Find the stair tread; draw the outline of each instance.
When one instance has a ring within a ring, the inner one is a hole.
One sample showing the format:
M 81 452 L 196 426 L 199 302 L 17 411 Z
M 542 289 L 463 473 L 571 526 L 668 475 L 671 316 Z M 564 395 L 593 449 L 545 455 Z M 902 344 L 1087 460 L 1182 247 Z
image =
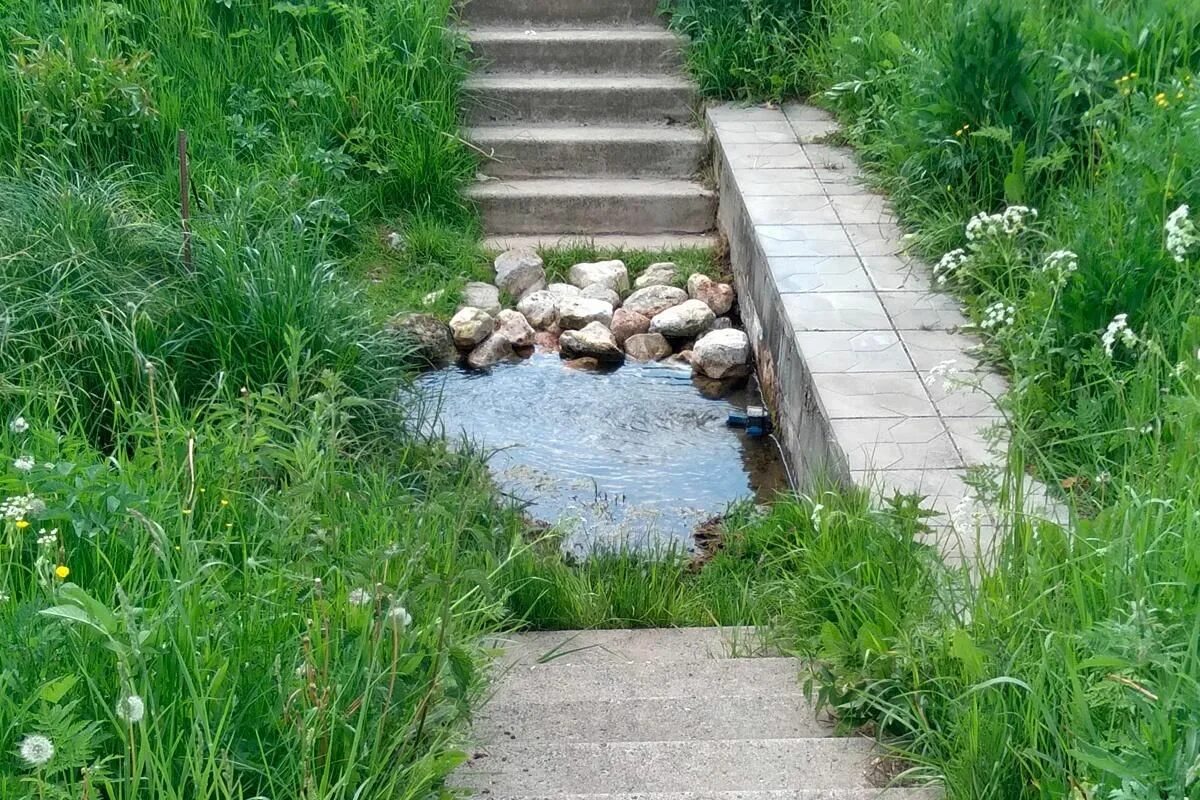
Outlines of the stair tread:
M 834 787 L 773 790 L 692 791 L 616 793 L 572 793 L 540 794 L 516 793 L 488 794 L 489 800 L 940 800 L 944 795 L 940 789 L 924 787 L 860 788 Z
M 589 89 L 694 89 L 694 83 L 686 76 L 667 74 L 600 74 L 553 73 L 532 75 L 525 73 L 496 72 L 487 74 L 475 74 L 468 77 L 465 82 L 466 89 L 525 89 L 551 91 Z
M 556 196 L 605 197 L 616 195 L 636 197 L 685 196 L 715 196 L 715 192 L 698 182 L 684 179 L 662 178 L 531 178 L 527 179 L 509 179 L 478 182 L 467 187 L 466 193 L 474 199 L 513 196 L 537 196 L 552 197 Z
M 563 666 L 585 664 L 626 663 L 635 661 L 686 662 L 704 659 L 727 659 L 735 656 L 756 655 L 762 651 L 760 635 L 753 627 L 745 626 L 722 627 L 544 631 L 521 632 L 493 638 L 488 645 L 503 650 L 504 662 Z
M 684 144 L 705 142 L 706 136 L 700 129 L 679 125 L 653 124 L 614 126 L 598 125 L 521 124 L 477 125 L 466 130 L 468 138 L 473 141 L 506 141 L 519 140 L 586 143 L 611 141 L 618 142 L 653 142 L 666 141 Z
M 491 233 L 484 240 L 484 246 L 487 250 L 495 252 L 527 247 L 544 249 L 585 248 L 609 252 L 627 251 L 666 252 L 677 250 L 712 249 L 718 248 L 722 242 L 717 234 L 674 234 L 670 233 L 650 234 L 566 234 L 559 232 L 519 234 Z
M 558 26 L 533 30 L 525 26 L 498 26 L 472 26 L 462 30 L 462 34 L 471 42 L 508 41 L 518 40 L 533 43 L 540 41 L 566 41 L 611 42 L 619 40 L 662 42 L 669 45 L 685 43 L 686 39 L 663 27 L 650 25 L 590 26 Z

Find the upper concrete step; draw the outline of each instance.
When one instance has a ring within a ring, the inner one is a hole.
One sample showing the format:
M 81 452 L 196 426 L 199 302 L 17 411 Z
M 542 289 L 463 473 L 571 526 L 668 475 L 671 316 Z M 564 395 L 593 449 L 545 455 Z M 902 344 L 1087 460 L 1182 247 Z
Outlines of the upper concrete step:
M 760 694 L 751 686 L 737 686 L 728 688 L 729 695 L 652 698 L 624 697 L 544 703 L 515 703 L 494 701 L 485 705 L 475 716 L 472 735 L 481 743 L 549 741 L 590 742 L 621 741 L 687 741 L 735 739 L 817 738 L 832 735 L 833 726 L 818 718 L 814 708 L 798 690 L 783 694 Z
M 512 24 L 535 28 L 539 26 L 562 26 L 576 24 L 649 24 L 657 21 L 658 0 L 575 0 L 568 2 L 561 0 L 463 0 L 459 3 L 463 19 L 475 25 Z
M 693 661 L 640 662 L 632 665 L 622 662 L 596 664 L 515 666 L 498 677 L 495 684 L 495 701 L 511 705 L 595 700 L 605 698 L 686 698 L 709 697 L 741 693 L 793 695 L 799 688 L 801 663 L 793 659 L 767 657 L 740 659 L 704 659 Z
M 538 234 L 557 233 L 574 235 L 613 234 L 706 233 L 715 225 L 716 193 L 695 182 L 678 180 L 626 179 L 534 179 L 481 182 L 468 188 L 467 195 L 479 205 L 486 231 L 491 234 Z
M 503 661 L 510 664 L 574 666 L 578 665 L 647 662 L 668 663 L 693 662 L 708 659 L 766 655 L 761 634 L 752 627 L 720 627 L 550 631 L 538 631 L 515 633 L 493 639 L 487 644 L 503 650 Z
M 580 74 L 628 74 L 666 72 L 681 68 L 683 39 L 665 29 L 627 27 L 599 29 L 563 29 L 537 30 L 517 28 L 486 28 L 466 32 L 473 52 L 485 72 L 544 73 L 569 72 Z
M 660 177 L 691 178 L 700 171 L 706 159 L 708 145 L 705 135 L 697 129 L 681 126 L 656 125 L 608 127 L 510 125 L 479 127 L 469 130 L 468 136 L 472 142 L 491 157 L 480 168 L 488 176 L 504 178 L 550 177 Z
M 458 786 L 495 795 L 532 795 L 574 793 L 717 792 L 872 787 L 868 777 L 876 753 L 871 743 L 863 739 L 806 739 L 667 742 L 559 743 L 548 742 L 499 744 L 480 749 L 451 779 Z
M 471 76 L 464 87 L 470 99 L 469 118 L 472 125 L 514 122 L 599 124 L 638 123 L 691 123 L 695 122 L 698 97 L 694 85 L 684 77 L 667 75 L 574 75 L 568 74 L 537 76 L 509 73 Z
M 702 234 L 658 234 L 624 235 L 619 234 L 587 235 L 555 233 L 537 234 L 501 234 L 484 237 L 484 248 L 497 253 L 512 249 L 528 247 L 537 249 L 586 248 L 597 250 L 658 252 L 682 249 L 700 249 L 713 250 L 722 246 L 721 239 L 716 233 Z
M 489 800 L 942 800 L 944 794 L 941 790 L 933 788 L 799 788 L 801 789 L 753 791 L 742 790 L 722 792 L 718 791 L 646 792 L 623 794 L 578 794 L 562 793 L 553 795 L 521 794 L 489 794 Z

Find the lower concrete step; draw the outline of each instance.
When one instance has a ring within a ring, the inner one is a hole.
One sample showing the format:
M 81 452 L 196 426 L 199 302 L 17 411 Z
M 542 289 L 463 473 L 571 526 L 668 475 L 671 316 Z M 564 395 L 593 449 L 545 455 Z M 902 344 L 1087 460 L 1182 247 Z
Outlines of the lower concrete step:
M 528 27 L 602 23 L 607 24 L 645 24 L 657 22 L 658 0 L 576 0 L 570 3 L 559 0 L 461 0 L 458 4 L 462 18 L 473 24 L 523 24 Z
M 682 65 L 682 38 L 662 28 L 611 27 L 602 29 L 564 29 L 486 28 L 472 29 L 466 34 L 474 55 L 485 72 L 542 73 L 569 72 L 580 74 L 631 74 L 665 72 L 679 69 Z
M 473 126 L 520 122 L 593 124 L 648 123 L 691 124 L 696 120 L 698 96 L 694 85 L 686 77 L 669 75 L 588 75 L 562 74 L 535 76 L 513 73 L 476 75 L 466 79 L 465 90 L 469 98 L 468 107 L 469 121 Z
M 831 788 L 870 788 L 876 752 L 871 742 L 864 739 L 809 739 L 739 740 L 672 742 L 554 743 L 550 742 L 498 744 L 477 749 L 470 760 L 451 777 L 454 785 L 494 795 L 531 795 L 569 793 L 717 792 Z
M 944 793 L 936 788 L 849 788 L 827 787 L 823 788 L 803 788 L 784 790 L 691 791 L 673 792 L 644 792 L 620 794 L 562 793 L 553 795 L 521 794 L 490 794 L 488 800 L 942 800 Z
M 480 169 L 489 176 L 505 178 L 550 177 L 602 177 L 606 176 L 691 178 L 701 170 L 707 156 L 707 139 L 701 131 L 690 127 L 659 125 L 607 127 L 511 125 L 473 128 L 468 133 L 470 140 L 490 157 Z
M 590 630 L 578 631 L 531 631 L 498 636 L 488 642 L 489 646 L 502 651 L 502 666 L 515 664 L 557 666 L 646 662 L 673 663 L 776 654 L 767 651 L 762 634 L 751 626 Z
M 586 249 L 602 251 L 628 251 L 665 252 L 677 250 L 715 250 L 722 247 L 721 237 L 715 233 L 705 234 L 660 234 L 626 235 L 618 234 L 590 235 L 552 233 L 537 234 L 501 234 L 484 237 L 484 248 L 494 252 L 527 247 L 537 249 Z
M 467 195 L 479 205 L 486 231 L 492 234 L 536 234 L 557 233 L 573 235 L 612 234 L 707 233 L 715 225 L 716 193 L 693 181 L 638 179 L 532 179 L 482 182 L 469 187 Z

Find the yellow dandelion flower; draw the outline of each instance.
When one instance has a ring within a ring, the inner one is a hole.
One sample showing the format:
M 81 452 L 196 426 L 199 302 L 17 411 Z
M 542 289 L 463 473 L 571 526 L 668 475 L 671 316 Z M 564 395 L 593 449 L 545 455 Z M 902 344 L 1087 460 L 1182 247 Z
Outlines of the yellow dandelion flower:
M 27 520 L 23 519 L 19 519 L 15 521 L 15 525 L 19 530 L 23 530 L 29 527 L 31 523 Z
M 1161 92 L 1155 95 L 1155 103 L 1161 108 L 1166 108 L 1169 104 L 1167 97 L 1165 93 Z
M 192 509 L 188 508 L 183 508 L 185 509 L 181 509 L 181 513 L 185 515 L 189 515 L 192 513 Z
M 55 576 L 64 581 L 70 574 L 70 568 L 60 563 L 55 569 Z
M 228 506 L 230 501 L 228 499 L 222 498 L 220 501 L 220 505 L 223 506 Z

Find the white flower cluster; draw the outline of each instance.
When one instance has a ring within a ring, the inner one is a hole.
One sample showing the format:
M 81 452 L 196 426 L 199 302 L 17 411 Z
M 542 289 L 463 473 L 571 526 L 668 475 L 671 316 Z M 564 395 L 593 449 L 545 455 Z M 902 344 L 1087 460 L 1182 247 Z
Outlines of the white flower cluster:
M 1047 255 L 1044 260 L 1042 269 L 1046 274 L 1051 274 L 1060 285 L 1065 282 L 1067 278 L 1078 270 L 1079 264 L 1078 255 L 1071 250 L 1056 250 Z
M 996 214 L 979 213 L 970 219 L 966 227 L 966 236 L 968 241 L 975 242 L 987 237 L 997 236 L 1001 234 L 1013 236 L 1025 229 L 1029 224 L 1037 219 L 1038 213 L 1036 209 L 1021 205 L 1014 205 L 1006 208 L 1002 213 Z
M 1124 313 L 1115 316 L 1102 336 L 1102 343 L 1106 354 L 1111 358 L 1116 343 L 1120 342 L 1128 348 L 1133 348 L 1138 344 L 1139 340 L 1137 336 L 1128 326 L 1128 315 Z
M 1200 243 L 1200 235 L 1190 217 L 1190 207 L 1185 204 L 1180 206 L 1169 215 L 1165 224 L 1166 242 L 1167 249 L 1177 263 L 1183 263 L 1190 251 Z
M 41 527 L 37 540 L 37 544 L 42 547 L 52 547 L 58 543 L 58 528 L 47 531 L 47 529 Z
M 969 497 L 963 497 L 951 512 L 951 522 L 954 529 L 959 535 L 978 532 L 984 521 L 984 512 L 977 502 Z
M 982 328 L 989 330 L 1012 325 L 1015 319 L 1015 308 L 1003 302 L 996 302 L 989 306 L 985 311 L 985 315 L 981 325 Z
M 26 495 L 10 497 L 0 504 L 0 517 L 10 520 L 20 520 L 45 511 L 46 507 L 45 503 L 31 493 Z
M 30 426 L 23 416 L 19 416 L 12 419 L 9 424 L 10 431 L 15 434 L 21 434 L 27 432 Z
M 23 455 L 14 460 L 13 466 L 17 471 L 27 472 L 31 471 L 35 465 L 35 459 L 31 456 Z
M 347 600 L 351 605 L 360 607 L 372 604 L 374 601 L 374 596 L 370 589 L 364 588 L 357 588 L 348 593 Z
M 958 248 L 947 253 L 942 257 L 934 268 L 933 272 L 938 284 L 945 284 L 952 274 L 970 260 L 969 254 L 963 248 Z
M 943 381 L 943 388 L 947 391 L 953 391 L 955 387 L 955 378 L 960 371 L 957 366 L 957 359 L 949 359 L 943 361 L 932 367 L 923 379 L 926 385 L 931 385 L 939 380 Z

